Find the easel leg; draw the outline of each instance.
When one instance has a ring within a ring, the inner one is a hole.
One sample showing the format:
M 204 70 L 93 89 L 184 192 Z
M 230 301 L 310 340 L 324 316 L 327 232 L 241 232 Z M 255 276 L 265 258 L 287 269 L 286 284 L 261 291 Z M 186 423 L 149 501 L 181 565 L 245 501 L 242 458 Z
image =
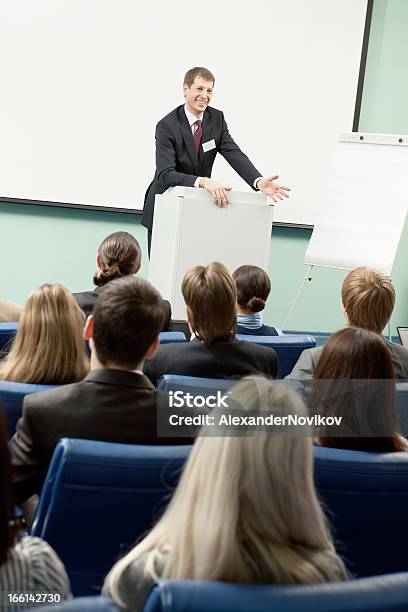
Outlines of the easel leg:
M 314 266 L 313 265 L 309 265 L 308 269 L 296 295 L 282 325 L 282 329 L 285 329 L 286 324 L 293 311 L 298 300 L 305 283 L 307 280 L 310 281 L 312 280 L 312 271 Z

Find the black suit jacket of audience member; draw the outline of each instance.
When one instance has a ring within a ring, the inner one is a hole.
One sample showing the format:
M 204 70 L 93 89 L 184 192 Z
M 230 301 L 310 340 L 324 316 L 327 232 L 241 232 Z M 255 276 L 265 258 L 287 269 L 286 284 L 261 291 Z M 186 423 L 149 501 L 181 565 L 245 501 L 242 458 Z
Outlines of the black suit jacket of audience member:
M 85 314 L 86 318 L 87 317 L 92 314 L 95 306 L 96 300 L 103 287 L 104 286 L 97 287 L 92 291 L 73 293 L 74 298 L 79 306 Z M 164 321 L 162 331 L 169 331 L 171 328 L 171 316 L 172 312 L 170 303 L 166 300 L 162 300 L 162 304 L 164 313 Z
M 143 213 L 141 223 L 150 230 L 152 229 L 156 194 L 163 194 L 169 187 L 178 186 L 193 187 L 197 177 L 211 177 L 212 168 L 218 151 L 232 167 L 252 188 L 255 179 L 262 176 L 249 159 L 241 150 L 229 133 L 227 125 L 222 111 L 209 107 L 204 111 L 202 123 L 202 144 L 214 141 L 216 147 L 204 152 L 202 145 L 197 153 L 191 129 L 185 111 L 183 104 L 172 111 L 159 122 L 156 127 L 156 171 L 152 182 L 146 192 Z
M 193 440 L 184 438 L 157 438 L 157 410 L 164 409 L 168 404 L 168 395 L 157 391 L 143 374 L 111 369 L 98 369 L 89 373 L 83 381 L 63 386 L 53 390 L 33 394 L 25 397 L 22 417 L 18 422 L 16 432 L 10 442 L 10 446 L 16 499 L 17 504 L 38 492 L 44 480 L 55 447 L 59 439 L 64 437 L 96 440 L 109 442 L 133 444 L 190 444 Z
M 276 353 L 273 349 L 260 346 L 250 342 L 242 341 L 235 339 L 229 340 L 221 339 L 208 346 L 196 339 L 186 343 L 176 343 L 161 345 L 158 349 L 153 359 L 145 362 L 144 371 L 151 381 L 155 385 L 163 374 L 175 374 L 211 378 L 239 378 L 252 374 L 263 374 L 270 377 L 276 377 L 278 369 L 278 361 Z

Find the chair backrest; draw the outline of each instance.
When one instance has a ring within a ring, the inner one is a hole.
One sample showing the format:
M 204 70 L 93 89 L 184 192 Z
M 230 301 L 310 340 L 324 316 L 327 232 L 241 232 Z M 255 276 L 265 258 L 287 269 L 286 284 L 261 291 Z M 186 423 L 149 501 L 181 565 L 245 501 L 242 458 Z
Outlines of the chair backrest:
M 180 375 L 166 374 L 159 379 L 157 387 L 159 391 L 169 392 L 182 391 L 184 394 L 189 393 L 196 397 L 198 395 L 206 397 L 220 391 L 227 391 L 240 381 L 236 379 L 213 379 Z M 273 380 L 271 384 L 283 384 L 294 390 L 299 392 L 303 395 L 304 391 L 304 387 L 299 381 L 293 380 Z
M 216 582 L 163 580 L 153 587 L 144 608 L 144 612 L 239 612 L 312 612 L 319 611 L 342 612 L 401 612 L 407 610 L 408 592 L 408 574 L 401 573 L 342 582 L 307 585 L 242 585 Z
M 299 330 L 283 330 L 283 335 L 295 335 L 310 336 L 315 338 L 316 342 L 316 346 L 321 346 L 325 344 L 332 333 L 332 332 L 311 331 Z
M 308 335 L 314 337 L 316 341 L 316 346 L 320 346 L 324 345 L 330 336 L 331 336 L 332 332 L 322 332 L 298 330 L 283 330 L 283 335 Z M 391 336 L 391 339 L 388 334 L 383 336 L 385 340 L 392 340 L 390 341 L 397 344 L 401 344 L 399 336 Z
M 315 347 L 316 343 L 315 338 L 308 336 L 291 335 L 277 336 L 263 336 L 241 335 L 237 334 L 237 339 L 255 343 L 265 347 L 272 348 L 276 351 L 279 363 L 278 378 L 283 378 L 291 372 L 299 357 L 304 350 Z
M 378 453 L 371 453 L 330 448 L 315 447 L 315 479 L 318 492 L 330 522 L 337 550 L 342 555 L 351 571 L 358 576 L 369 576 L 408 570 L 408 531 L 406 527 L 408 511 L 408 452 Z
M 72 611 L 85 612 L 118 612 L 118 608 L 115 603 L 111 598 L 100 596 L 92 596 L 88 597 L 83 597 L 67 600 L 63 603 L 59 604 L 53 604 L 49 606 L 38 608 L 36 606 L 36 612 L 57 612 L 61 611 L 66 612 Z
M 99 593 L 105 576 L 117 559 L 133 545 L 135 541 L 151 527 L 169 501 L 191 446 L 152 446 L 130 445 L 72 439 L 63 439 L 57 444 L 48 472 L 32 528 L 32 535 L 46 539 L 63 560 L 71 581 L 72 591 L 75 596 L 89 595 Z
M 0 323 L 0 351 L 4 352 L 8 352 L 11 343 L 15 335 L 16 335 L 19 323 L 17 322 L 11 322 L 7 323 Z
M 160 342 L 160 344 L 174 343 L 187 342 L 187 341 L 186 337 L 184 333 L 180 331 L 167 331 L 165 332 L 160 332 L 159 336 Z
M 158 382 L 157 388 L 159 391 L 170 392 L 181 391 L 184 393 L 190 393 L 195 396 L 200 395 L 206 397 L 218 391 L 228 391 L 232 386 L 238 382 L 236 379 L 213 379 L 198 377 L 180 375 L 166 374 L 161 377 Z
M 408 381 L 399 381 L 396 383 L 397 405 L 399 417 L 400 431 L 404 436 L 408 437 Z
M 0 399 L 5 410 L 8 432 L 10 438 L 15 432 L 17 422 L 21 416 L 24 398 L 26 395 L 37 392 L 50 390 L 56 387 L 58 385 L 44 385 L 21 383 L 4 381 L 0 381 Z

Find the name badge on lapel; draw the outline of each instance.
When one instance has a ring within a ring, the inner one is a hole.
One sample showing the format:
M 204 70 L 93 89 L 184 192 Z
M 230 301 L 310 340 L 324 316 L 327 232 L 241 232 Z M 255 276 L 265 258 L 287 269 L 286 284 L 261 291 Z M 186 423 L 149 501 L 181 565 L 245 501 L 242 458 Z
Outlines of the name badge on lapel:
M 215 140 L 213 139 L 209 141 L 206 141 L 208 142 L 202 144 L 202 148 L 204 153 L 205 153 L 215 148 L 216 147 Z

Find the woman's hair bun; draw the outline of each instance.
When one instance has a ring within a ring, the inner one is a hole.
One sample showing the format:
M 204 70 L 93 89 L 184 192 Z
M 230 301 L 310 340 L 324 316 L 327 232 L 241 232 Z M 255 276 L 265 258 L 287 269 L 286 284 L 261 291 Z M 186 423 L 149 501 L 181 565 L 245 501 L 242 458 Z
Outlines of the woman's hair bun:
M 265 300 L 262 299 L 258 297 L 252 297 L 248 302 L 246 306 L 247 309 L 250 310 L 255 313 L 260 311 L 264 309 L 266 304 Z

